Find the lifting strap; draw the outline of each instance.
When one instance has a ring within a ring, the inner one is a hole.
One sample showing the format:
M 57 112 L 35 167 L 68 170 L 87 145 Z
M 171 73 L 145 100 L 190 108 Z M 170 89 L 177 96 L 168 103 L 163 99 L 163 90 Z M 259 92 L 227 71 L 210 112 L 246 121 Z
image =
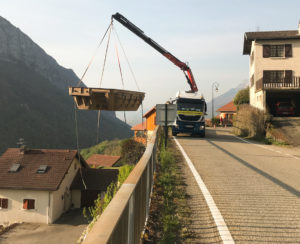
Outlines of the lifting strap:
M 115 27 L 113 25 L 112 27 L 113 31 L 118 42 L 121 48 L 126 61 L 130 71 L 135 83 L 138 90 L 139 92 L 140 90 L 140 89 L 135 75 L 131 66 L 128 58 L 121 42 L 118 34 Z M 143 113 L 144 115 L 143 108 L 143 102 L 142 100 L 141 106 L 141 110 L 142 114 L 141 119 L 143 125 Z
M 82 83 L 83 79 L 92 63 L 96 55 L 98 50 L 102 43 L 107 33 L 111 28 L 112 24 L 112 22 L 111 22 L 106 31 L 101 39 L 101 40 L 98 45 L 94 53 L 94 54 L 91 59 L 82 76 L 79 81 L 77 85 L 78 86 Z
M 123 89 L 125 88 L 124 83 L 123 76 L 122 72 L 121 65 L 119 57 L 117 45 L 115 45 L 117 58 L 118 62 L 119 69 L 120 73 L 121 80 Z M 126 112 L 124 111 L 123 110 L 124 116 L 124 120 L 127 125 L 126 115 Z
M 103 78 L 105 67 L 107 56 L 110 40 L 111 33 L 112 27 L 112 21 L 109 27 L 109 32 L 108 39 L 106 47 L 104 60 L 102 68 L 102 70 L 99 87 L 103 86 L 102 85 Z M 101 110 L 98 110 L 97 123 L 97 130 L 96 143 L 99 143 L 100 135 L 99 136 L 100 124 Z

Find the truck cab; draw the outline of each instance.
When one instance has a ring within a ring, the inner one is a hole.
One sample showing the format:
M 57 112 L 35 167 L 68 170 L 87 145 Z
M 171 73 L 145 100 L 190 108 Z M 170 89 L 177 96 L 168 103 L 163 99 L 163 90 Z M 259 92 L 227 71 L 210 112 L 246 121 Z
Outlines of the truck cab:
M 204 138 L 205 134 L 205 117 L 207 108 L 205 100 L 202 95 L 197 94 L 199 93 L 178 92 L 175 99 L 173 103 L 177 105 L 177 112 L 176 125 L 172 127 L 172 133 L 175 137 L 179 133 L 187 133 L 192 134 L 199 135 Z

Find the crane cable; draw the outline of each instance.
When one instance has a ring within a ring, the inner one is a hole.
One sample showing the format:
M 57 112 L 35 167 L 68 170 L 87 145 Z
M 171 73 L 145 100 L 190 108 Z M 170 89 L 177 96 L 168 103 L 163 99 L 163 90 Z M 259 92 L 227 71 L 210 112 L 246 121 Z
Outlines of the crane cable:
M 118 63 L 118 65 L 120 73 L 121 80 L 123 89 L 124 91 L 125 87 L 123 77 L 121 66 L 120 60 L 119 56 L 118 49 L 117 45 L 115 45 L 116 52 Z M 123 111 L 124 115 L 124 120 L 127 125 L 126 113 L 125 110 Z
M 125 59 L 130 70 L 132 76 L 134 80 L 138 90 L 139 92 L 140 90 L 136 77 L 130 64 L 129 60 L 127 56 L 124 48 L 121 42 L 118 34 L 115 27 L 113 25 L 113 31 L 116 37 L 118 37 L 115 39 L 117 39 L 120 46 L 124 55 Z M 142 117 L 141 115 L 142 124 L 143 126 L 143 113 L 144 115 L 143 108 L 143 102 L 142 100 L 141 107 Z
M 101 45 L 107 33 L 110 29 L 112 25 L 112 22 L 111 22 L 105 32 L 98 45 L 95 51 L 94 52 L 94 53 L 84 72 L 77 85 L 78 86 L 82 83 L 83 79 L 92 63 L 97 53 L 97 52 Z
M 76 143 L 78 160 L 80 165 L 79 168 L 81 179 L 85 189 L 86 191 L 87 187 L 85 181 L 83 177 L 81 165 L 81 158 L 79 150 L 79 139 L 78 126 L 77 113 L 77 109 L 76 104 L 74 99 L 74 111 L 75 129 Z M 81 83 L 82 83 L 83 79 L 92 63 L 95 57 L 97 52 L 103 41 L 109 29 L 110 31 L 112 24 L 112 22 L 111 22 L 108 27 L 106 31 L 100 41 L 94 53 L 82 76 L 77 84 L 78 87 Z M 99 115 L 98 114 L 99 119 L 98 120 L 100 119 Z
M 102 85 L 103 78 L 107 56 L 110 40 L 111 32 L 113 24 L 113 23 L 112 19 L 111 22 L 109 26 L 109 29 L 107 31 L 109 30 L 109 33 L 106 47 L 104 59 L 103 63 L 101 76 L 100 81 L 99 87 L 103 86 Z M 96 143 L 99 143 L 99 134 L 100 124 L 101 110 L 98 110 L 97 123 L 97 130 Z

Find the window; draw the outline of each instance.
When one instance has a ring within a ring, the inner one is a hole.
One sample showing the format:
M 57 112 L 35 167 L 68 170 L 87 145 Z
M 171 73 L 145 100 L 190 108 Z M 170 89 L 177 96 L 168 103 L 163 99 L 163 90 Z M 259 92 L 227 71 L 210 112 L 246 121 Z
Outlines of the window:
M 23 209 L 28 209 L 26 210 L 35 209 L 35 200 L 31 199 L 24 199 L 23 202 Z
M 0 198 L 0 208 L 4 209 L 8 208 L 8 199 L 4 198 Z
M 280 45 L 263 45 L 263 56 L 264 58 L 275 57 L 292 57 L 292 45 L 290 44 L 285 44 Z
M 284 45 L 271 45 L 270 48 L 270 57 L 284 57 Z
M 263 71 L 263 79 L 264 83 L 280 83 L 284 82 L 288 83 L 292 82 L 293 75 L 293 71 L 291 70 L 280 70 L 266 71 L 267 70 Z

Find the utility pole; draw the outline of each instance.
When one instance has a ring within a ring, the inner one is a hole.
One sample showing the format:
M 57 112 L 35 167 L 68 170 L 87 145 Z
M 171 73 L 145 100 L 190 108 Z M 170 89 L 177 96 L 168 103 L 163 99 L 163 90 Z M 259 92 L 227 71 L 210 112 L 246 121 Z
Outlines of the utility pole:
M 214 82 L 213 84 L 212 82 L 212 120 L 214 117 L 214 89 L 217 93 L 218 91 L 219 83 L 218 82 Z

